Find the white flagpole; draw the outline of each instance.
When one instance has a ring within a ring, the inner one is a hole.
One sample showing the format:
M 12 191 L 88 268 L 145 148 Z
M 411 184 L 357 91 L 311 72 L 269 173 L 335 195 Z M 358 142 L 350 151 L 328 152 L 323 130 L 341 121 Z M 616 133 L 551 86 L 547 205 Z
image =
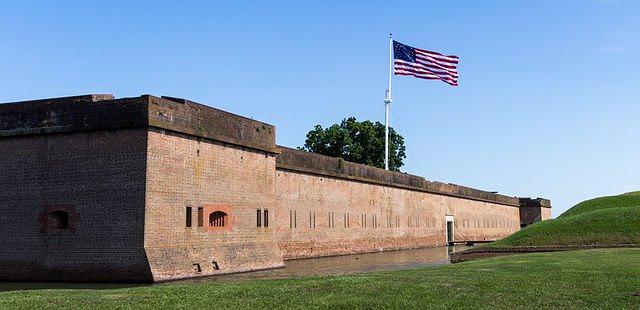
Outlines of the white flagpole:
M 392 35 L 390 32 L 389 39 L 389 68 L 388 87 L 386 93 L 386 97 L 384 101 L 385 105 L 385 160 L 384 162 L 386 170 L 389 170 L 389 109 L 392 102 L 392 81 L 393 59 L 393 44 Z

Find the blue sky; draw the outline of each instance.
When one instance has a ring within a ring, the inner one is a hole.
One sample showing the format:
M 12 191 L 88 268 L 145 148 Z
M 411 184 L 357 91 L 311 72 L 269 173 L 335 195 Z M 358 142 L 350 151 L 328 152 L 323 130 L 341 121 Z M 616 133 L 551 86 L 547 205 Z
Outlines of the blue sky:
M 389 31 L 400 43 L 460 56 L 460 87 L 454 88 L 440 82 L 404 77 L 395 77 L 391 124 L 407 139 L 408 156 L 404 170 L 434 180 L 462 184 L 512 195 L 551 197 L 556 216 L 577 202 L 591 197 L 640 189 L 640 1 L 404 1 L 400 2 L 364 1 L 281 2 L 129 1 L 1 1 L 0 6 L 0 102 L 89 93 L 112 93 L 118 97 L 135 96 L 146 93 L 184 97 L 276 125 L 278 144 L 295 147 L 303 145 L 306 132 L 316 124 L 329 125 L 351 115 L 359 119 L 384 120 L 383 100 L 386 87 Z

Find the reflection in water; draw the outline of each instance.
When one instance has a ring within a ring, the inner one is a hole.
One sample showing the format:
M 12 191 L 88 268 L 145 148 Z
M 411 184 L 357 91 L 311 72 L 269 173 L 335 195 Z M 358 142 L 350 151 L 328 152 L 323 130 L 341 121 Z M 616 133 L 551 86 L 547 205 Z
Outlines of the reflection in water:
M 448 254 L 471 248 L 467 246 L 457 245 L 453 247 L 437 247 L 411 250 L 393 251 L 330 257 L 294 260 L 285 262 L 285 268 L 243 273 L 183 280 L 177 281 L 177 283 L 192 283 L 218 281 L 238 281 L 260 279 L 277 279 L 308 276 L 316 276 L 337 275 L 416 268 L 442 265 L 449 263 Z M 38 282 L 0 282 L 0 292 L 5 291 L 49 289 L 114 289 L 139 286 L 145 286 L 150 284 L 80 283 Z
M 277 279 L 308 276 L 315 276 L 338 275 L 404 269 L 443 265 L 449 263 L 449 254 L 471 248 L 467 246 L 456 245 L 451 247 L 437 247 L 407 250 L 381 252 L 340 256 L 304 259 L 285 261 L 285 268 L 243 273 L 184 280 L 179 282 L 237 281 L 260 279 Z

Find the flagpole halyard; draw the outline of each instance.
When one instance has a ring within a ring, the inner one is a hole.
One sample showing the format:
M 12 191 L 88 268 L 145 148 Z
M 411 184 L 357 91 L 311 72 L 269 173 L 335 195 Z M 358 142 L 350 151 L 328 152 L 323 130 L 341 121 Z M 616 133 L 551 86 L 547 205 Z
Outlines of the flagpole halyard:
M 389 171 L 389 113 L 390 105 L 392 102 L 392 91 L 393 57 L 393 42 L 392 35 L 390 32 L 389 37 L 389 66 L 388 87 L 386 93 L 386 97 L 384 101 L 385 105 L 385 157 L 384 161 L 385 169 Z

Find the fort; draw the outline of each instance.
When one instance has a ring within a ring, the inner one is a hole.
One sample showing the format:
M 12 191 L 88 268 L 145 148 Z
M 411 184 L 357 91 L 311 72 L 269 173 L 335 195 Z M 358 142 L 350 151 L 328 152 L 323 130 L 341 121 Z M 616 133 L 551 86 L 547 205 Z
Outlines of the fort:
M 116 99 L 111 95 L 88 95 L 0 104 L 0 205 L 3 215 L 0 219 L 0 280 L 155 282 L 185 278 L 283 267 L 283 260 L 444 245 L 449 242 L 497 240 L 525 226 L 551 217 L 550 200 L 511 197 L 458 185 L 430 181 L 418 176 L 384 170 L 276 145 L 276 128 L 271 125 L 239 116 L 184 99 L 143 95 L 139 97 Z

